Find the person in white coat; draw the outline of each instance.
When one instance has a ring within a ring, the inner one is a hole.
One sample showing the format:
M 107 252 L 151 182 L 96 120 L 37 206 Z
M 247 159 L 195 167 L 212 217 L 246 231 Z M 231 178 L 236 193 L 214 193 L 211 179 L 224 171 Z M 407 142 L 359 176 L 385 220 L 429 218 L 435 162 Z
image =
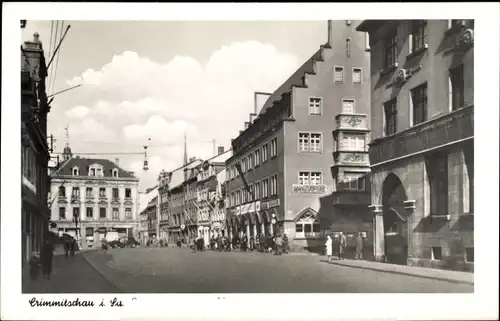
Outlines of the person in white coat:
M 331 262 L 332 256 L 332 250 L 333 242 L 329 234 L 325 243 L 325 250 L 326 254 L 328 257 L 328 262 Z

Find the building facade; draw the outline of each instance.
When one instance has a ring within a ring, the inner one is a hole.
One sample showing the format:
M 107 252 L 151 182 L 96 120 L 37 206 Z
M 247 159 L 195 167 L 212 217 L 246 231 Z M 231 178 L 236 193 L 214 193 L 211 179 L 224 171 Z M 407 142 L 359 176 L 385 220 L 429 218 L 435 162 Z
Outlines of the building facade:
M 371 118 L 372 140 L 369 151 L 371 166 L 371 195 L 374 225 L 374 254 L 376 259 L 405 264 L 465 270 L 473 270 L 474 254 L 474 168 L 474 20 L 366 20 L 357 29 L 368 34 L 371 54 Z
M 168 199 L 170 184 L 173 173 L 162 170 L 158 178 L 158 182 L 159 214 L 159 238 L 163 240 L 168 240 L 168 229 L 170 225 L 170 220 L 168 214 Z
M 29 259 L 33 251 L 40 252 L 42 243 L 49 229 L 48 224 L 50 215 L 47 198 L 50 184 L 48 174 L 48 162 L 50 158 L 49 149 L 47 142 L 47 116 L 50 108 L 47 103 L 47 97 L 45 87 L 45 82 L 47 75 L 47 70 L 42 45 L 36 32 L 33 41 L 26 41 L 21 48 L 21 147 L 22 187 L 22 261 L 23 267 Z
M 65 149 L 64 161 L 52 175 L 51 190 L 51 196 L 54 200 L 51 210 L 51 221 L 56 223 L 60 234 L 65 233 L 75 237 L 82 248 L 90 248 L 99 246 L 100 242 L 104 237 L 109 241 L 123 237 L 133 237 L 138 238 L 139 212 L 138 180 L 132 172 L 128 172 L 119 167 L 117 163 L 104 159 L 94 159 L 75 157 L 67 154 L 71 152 L 68 145 Z
M 332 229 L 337 217 L 360 216 L 365 222 L 367 199 L 363 207 L 354 207 L 357 197 L 361 200 L 367 184 L 357 185 L 358 180 L 369 171 L 367 152 L 368 123 L 366 119 L 369 115 L 369 57 L 365 50 L 365 37 L 355 29 L 357 21 L 328 21 L 328 41 L 281 86 L 268 99 L 259 113 L 255 110 L 240 135 L 232 141 L 233 155 L 226 163 L 228 177 L 226 195 L 228 205 L 226 221 L 232 232 L 252 236 L 259 234 L 287 234 L 291 248 L 322 248 L 324 232 Z M 337 183 L 344 184 L 346 180 L 354 181 L 350 190 L 337 188 Z M 332 195 L 338 191 L 338 207 L 334 209 Z M 245 185 L 237 168 L 238 163 L 250 190 Z M 349 124 L 349 129 L 335 124 L 336 120 Z M 359 228 L 367 228 L 360 219 Z
M 197 167 L 196 207 L 197 211 L 197 225 L 198 235 L 204 238 L 206 246 L 209 244 L 210 238 L 224 235 L 225 230 L 224 226 L 225 218 L 225 213 L 224 198 L 222 194 L 222 187 L 225 181 L 225 160 L 230 156 L 230 152 L 224 152 L 224 147 L 219 147 L 217 156 L 205 161 Z

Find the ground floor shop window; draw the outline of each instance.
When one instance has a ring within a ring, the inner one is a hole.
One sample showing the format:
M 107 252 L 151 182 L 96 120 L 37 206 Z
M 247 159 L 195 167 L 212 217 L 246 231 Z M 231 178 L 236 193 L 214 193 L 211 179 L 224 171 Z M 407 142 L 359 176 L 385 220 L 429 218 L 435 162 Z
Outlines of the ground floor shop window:
M 91 227 L 87 227 L 86 230 L 86 236 L 89 237 L 93 236 L 94 234 L 94 229 Z
M 296 222 L 295 227 L 296 232 L 295 237 L 298 238 L 319 237 L 320 233 L 320 224 L 316 220 L 315 215 L 309 211 L 306 211 Z
M 442 248 L 440 247 L 432 247 L 431 258 L 433 260 L 441 260 L 442 258 Z

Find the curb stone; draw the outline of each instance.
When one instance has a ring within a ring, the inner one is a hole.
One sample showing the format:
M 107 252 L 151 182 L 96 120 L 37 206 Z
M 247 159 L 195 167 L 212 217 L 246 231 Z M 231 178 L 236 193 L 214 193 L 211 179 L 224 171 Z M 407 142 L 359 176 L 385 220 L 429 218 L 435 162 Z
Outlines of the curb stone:
M 321 260 L 321 262 L 334 265 L 353 268 L 368 270 L 393 274 L 416 277 L 435 280 L 447 282 L 451 283 L 460 284 L 474 285 L 474 281 L 470 282 L 471 281 L 460 280 L 449 278 L 436 276 L 432 276 L 417 274 L 409 272 L 389 270 L 375 267 L 362 266 L 358 266 L 353 264 L 345 263 L 339 263 L 334 261 L 330 262 L 325 260 Z
M 125 293 L 125 291 L 124 291 L 114 284 L 103 272 L 100 267 L 99 267 L 95 264 L 88 258 L 86 256 L 84 253 L 81 253 L 81 255 L 90 266 L 100 275 L 113 287 L 117 290 L 122 293 Z

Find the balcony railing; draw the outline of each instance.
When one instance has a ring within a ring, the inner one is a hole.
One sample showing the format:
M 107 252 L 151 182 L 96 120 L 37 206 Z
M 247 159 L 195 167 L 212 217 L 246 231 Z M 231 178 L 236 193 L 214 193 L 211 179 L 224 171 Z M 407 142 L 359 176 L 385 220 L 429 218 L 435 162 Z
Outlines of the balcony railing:
M 463 140 L 474 137 L 474 106 L 470 105 L 446 114 L 439 116 L 400 132 L 386 137 L 373 140 L 370 144 L 369 158 L 372 165 L 410 155 L 449 144 L 454 142 Z

